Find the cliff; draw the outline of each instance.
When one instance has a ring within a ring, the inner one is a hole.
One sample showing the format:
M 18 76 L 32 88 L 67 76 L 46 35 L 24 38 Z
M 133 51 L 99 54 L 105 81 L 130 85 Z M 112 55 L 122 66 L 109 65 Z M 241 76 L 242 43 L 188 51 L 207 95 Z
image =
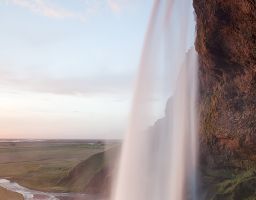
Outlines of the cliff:
M 196 14 L 197 26 L 196 50 L 199 52 L 200 66 L 200 113 L 201 121 L 200 126 L 201 140 L 203 147 L 203 160 L 209 164 L 219 164 L 239 167 L 243 167 L 256 163 L 256 99 L 256 1 L 252 0 L 194 0 L 194 6 Z
M 256 199 L 256 193 L 255 189 L 256 181 L 256 86 L 256 0 L 194 0 L 194 4 L 197 26 L 197 37 L 195 45 L 199 55 L 200 68 L 199 72 L 200 92 L 199 113 L 200 111 L 200 147 L 201 157 L 200 156 L 203 184 L 207 189 L 206 199 L 235 199 L 239 200 L 246 199 Z

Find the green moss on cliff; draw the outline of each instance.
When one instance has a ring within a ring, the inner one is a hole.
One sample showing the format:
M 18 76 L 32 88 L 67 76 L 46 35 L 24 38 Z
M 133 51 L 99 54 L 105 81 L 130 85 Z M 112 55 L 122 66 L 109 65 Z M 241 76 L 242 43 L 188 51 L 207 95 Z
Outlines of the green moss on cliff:
M 230 170 L 212 170 L 208 171 L 205 175 L 204 180 L 208 180 L 207 184 L 209 188 L 208 193 L 206 199 L 213 200 L 255 200 L 256 198 L 256 173 L 255 169 L 251 169 L 246 171 Z

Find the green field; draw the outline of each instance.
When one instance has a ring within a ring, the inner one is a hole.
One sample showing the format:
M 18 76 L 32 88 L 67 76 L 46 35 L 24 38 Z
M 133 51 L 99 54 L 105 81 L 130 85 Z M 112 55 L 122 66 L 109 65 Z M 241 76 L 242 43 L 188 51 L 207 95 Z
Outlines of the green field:
M 49 141 L 31 142 L 0 142 L 0 178 L 4 178 L 15 181 L 21 185 L 35 190 L 57 192 L 69 191 L 69 189 L 59 184 L 62 179 L 67 176 L 70 171 L 77 165 L 91 156 L 110 148 L 116 144 L 116 141 L 103 142 L 99 141 L 81 140 L 47 140 Z

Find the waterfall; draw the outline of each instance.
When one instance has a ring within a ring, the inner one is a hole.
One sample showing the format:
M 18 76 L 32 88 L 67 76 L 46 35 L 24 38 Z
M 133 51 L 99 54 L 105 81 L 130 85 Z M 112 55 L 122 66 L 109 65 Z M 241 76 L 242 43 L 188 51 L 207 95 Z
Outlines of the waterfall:
M 198 118 L 196 114 L 197 88 L 197 55 L 191 41 L 193 33 L 191 30 L 191 16 L 193 16 L 192 1 L 188 0 L 155 0 L 152 11 L 144 43 L 134 96 L 132 110 L 130 116 L 130 121 L 124 141 L 119 165 L 113 191 L 111 198 L 113 200 L 181 200 L 186 199 L 197 200 L 197 140 L 197 124 Z

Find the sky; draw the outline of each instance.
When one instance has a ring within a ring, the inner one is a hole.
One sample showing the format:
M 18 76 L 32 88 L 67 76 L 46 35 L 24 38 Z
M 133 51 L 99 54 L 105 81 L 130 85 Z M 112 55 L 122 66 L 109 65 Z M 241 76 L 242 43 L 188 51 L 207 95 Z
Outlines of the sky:
M 121 138 L 125 127 L 130 106 L 132 90 L 144 37 L 152 4 L 152 0 L 26 0 L 0 0 L 0 48 L 0 138 Z
M 153 0 L 10 0 L 0 0 L 0 47 L 0 138 L 53 138 L 76 139 L 99 138 L 113 139 L 122 138 L 128 119 L 135 79 Z

